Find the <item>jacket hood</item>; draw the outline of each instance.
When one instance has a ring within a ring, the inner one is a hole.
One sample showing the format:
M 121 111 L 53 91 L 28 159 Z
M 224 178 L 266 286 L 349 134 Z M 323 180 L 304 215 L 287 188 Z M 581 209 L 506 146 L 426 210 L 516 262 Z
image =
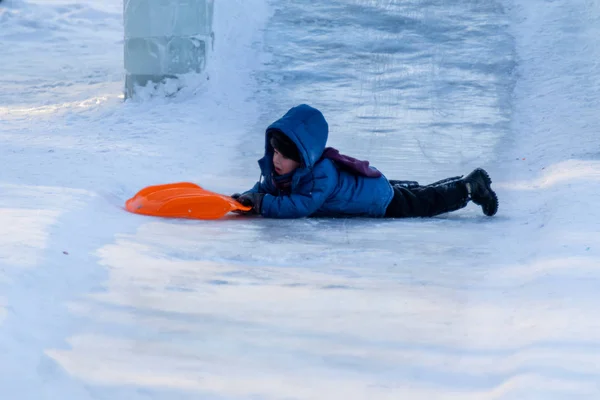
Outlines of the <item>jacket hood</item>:
M 326 145 L 328 137 L 328 125 L 322 113 L 317 109 L 305 104 L 301 104 L 290 109 L 284 116 L 277 120 L 267 127 L 265 135 L 265 156 L 270 157 L 273 153 L 273 149 L 269 142 L 272 130 L 278 130 L 282 132 L 292 140 L 297 146 L 303 161 L 303 167 L 312 169 L 316 163 L 321 157 Z

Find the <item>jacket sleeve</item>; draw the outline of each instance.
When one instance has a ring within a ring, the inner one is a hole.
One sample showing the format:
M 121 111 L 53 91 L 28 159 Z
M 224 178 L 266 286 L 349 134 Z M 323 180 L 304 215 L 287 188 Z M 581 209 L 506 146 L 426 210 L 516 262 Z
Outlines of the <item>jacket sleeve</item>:
M 268 179 L 264 179 L 264 176 L 261 176 L 261 179 L 249 190 L 243 193 L 243 194 L 248 193 L 260 193 L 269 194 L 276 193 L 276 190 L 272 183 Z
M 243 193 L 243 194 L 250 193 L 267 193 L 267 192 L 264 187 L 264 186 L 261 181 L 258 181 L 251 189 Z
M 326 201 L 337 186 L 338 173 L 333 165 L 329 161 L 326 165 L 320 166 L 313 171 L 312 176 L 312 180 L 303 184 L 302 189 L 298 193 L 282 196 L 274 196 L 267 193 L 264 197 L 262 203 L 261 216 L 272 218 L 300 218 L 309 216 L 319 209 Z

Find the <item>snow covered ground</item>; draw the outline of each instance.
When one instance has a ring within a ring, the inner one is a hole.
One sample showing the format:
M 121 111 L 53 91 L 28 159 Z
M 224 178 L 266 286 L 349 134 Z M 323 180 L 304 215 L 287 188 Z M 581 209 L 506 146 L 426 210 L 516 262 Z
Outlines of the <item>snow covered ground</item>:
M 215 50 L 205 77 L 188 78 L 189 85 L 174 97 L 163 97 L 171 88 L 146 91 L 140 100 L 123 102 L 122 5 L 120 0 L 5 0 L 0 7 L 0 227 L 0 391 L 2 399 L 592 399 L 600 398 L 600 294 L 600 213 L 595 205 L 600 194 L 600 3 L 590 0 L 445 2 L 437 1 L 332 0 L 318 5 L 305 0 L 230 0 L 215 4 Z M 486 219 L 475 206 L 438 218 L 400 221 L 307 219 L 290 221 L 230 217 L 217 221 L 162 220 L 125 213 L 122 202 L 146 185 L 187 180 L 225 194 L 249 188 L 257 178 L 264 126 L 300 101 L 320 106 L 331 124 L 331 144 L 353 155 L 368 158 L 391 178 L 430 181 L 484 167 L 490 171 L 501 202 L 498 216 Z

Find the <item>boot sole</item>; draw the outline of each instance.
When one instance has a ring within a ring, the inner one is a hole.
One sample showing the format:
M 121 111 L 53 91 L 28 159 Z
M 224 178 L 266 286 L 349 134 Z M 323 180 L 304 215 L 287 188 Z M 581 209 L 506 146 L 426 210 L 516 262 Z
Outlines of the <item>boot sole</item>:
M 496 194 L 493 190 L 490 189 L 490 192 L 493 198 L 492 204 L 488 204 L 484 206 L 482 206 L 483 213 L 487 216 L 492 216 L 496 214 L 498 210 L 499 202 L 498 198 Z
M 492 180 L 486 170 L 479 168 L 478 169 L 484 177 L 486 185 L 493 199 L 492 204 L 481 204 L 482 210 L 486 216 L 492 216 L 496 214 L 499 206 L 499 202 L 498 198 L 496 194 L 491 187 Z

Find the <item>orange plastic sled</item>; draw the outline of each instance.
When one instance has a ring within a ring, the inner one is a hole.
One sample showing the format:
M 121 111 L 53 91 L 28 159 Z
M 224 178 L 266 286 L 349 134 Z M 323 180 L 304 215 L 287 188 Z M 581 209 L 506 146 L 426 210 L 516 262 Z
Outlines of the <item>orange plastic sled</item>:
M 127 211 L 138 214 L 163 217 L 176 218 L 203 219 L 219 219 L 234 210 L 249 211 L 252 207 L 244 206 L 231 197 L 206 190 L 193 183 L 187 182 L 181 182 L 161 185 L 149 186 L 141 190 L 133 197 L 126 201 L 125 207 Z

